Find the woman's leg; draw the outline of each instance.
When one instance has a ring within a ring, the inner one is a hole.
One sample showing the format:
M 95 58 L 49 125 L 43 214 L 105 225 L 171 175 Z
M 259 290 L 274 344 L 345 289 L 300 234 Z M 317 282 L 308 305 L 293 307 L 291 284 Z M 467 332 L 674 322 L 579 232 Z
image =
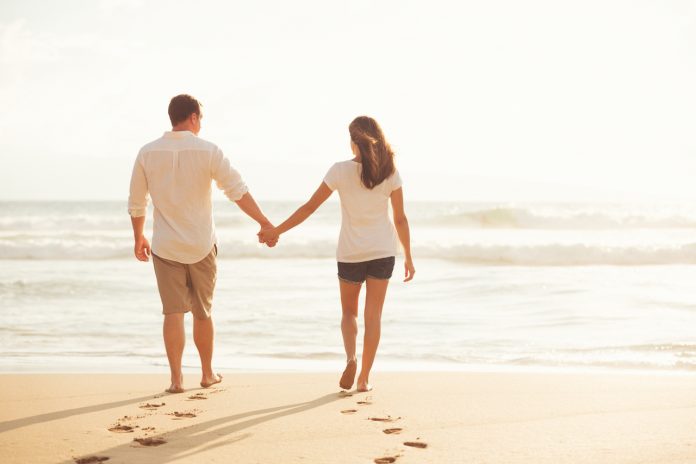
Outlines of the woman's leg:
M 347 355 L 347 361 L 356 360 L 356 340 L 358 332 L 358 325 L 357 321 L 358 313 L 358 306 L 359 296 L 362 285 L 348 282 L 339 279 L 342 309 L 342 316 L 341 327 L 346 355 Z
M 358 378 L 358 383 L 357 387 L 359 391 L 367 391 L 371 388 L 369 385 L 369 376 L 375 357 L 381 334 L 381 316 L 389 280 L 377 279 L 368 278 L 366 282 L 366 296 L 364 316 L 365 324 L 365 330 L 361 372 Z
M 341 328 L 347 360 L 347 366 L 339 383 L 341 388 L 348 389 L 352 387 L 357 369 L 356 346 L 356 340 L 358 332 L 358 326 L 357 321 L 359 296 L 362 284 L 351 283 L 340 279 L 339 280 L 342 310 Z

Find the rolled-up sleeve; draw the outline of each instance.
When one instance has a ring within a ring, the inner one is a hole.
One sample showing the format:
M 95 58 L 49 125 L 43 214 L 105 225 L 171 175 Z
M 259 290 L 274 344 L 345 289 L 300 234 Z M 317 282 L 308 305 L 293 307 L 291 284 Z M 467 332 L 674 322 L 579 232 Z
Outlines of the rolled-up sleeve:
M 128 211 L 131 217 L 136 217 L 145 216 L 146 214 L 149 198 L 148 187 L 147 180 L 142 162 L 142 157 L 140 153 L 135 161 L 132 173 L 130 185 L 130 192 L 128 202 Z
M 248 192 L 248 188 L 242 178 L 240 173 L 232 167 L 228 159 L 224 155 L 221 150 L 217 149 L 214 153 L 211 161 L 212 177 L 215 181 L 218 188 L 223 191 L 226 196 L 232 201 L 237 201 L 241 199 L 244 194 Z

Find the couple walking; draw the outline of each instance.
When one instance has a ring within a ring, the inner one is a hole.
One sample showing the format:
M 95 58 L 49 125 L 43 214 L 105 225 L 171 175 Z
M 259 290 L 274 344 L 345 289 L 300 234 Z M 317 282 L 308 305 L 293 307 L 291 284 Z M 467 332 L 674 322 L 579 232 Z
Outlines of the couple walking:
M 168 111 L 173 129 L 142 148 L 136 158 L 131 179 L 128 207 L 134 234 L 134 254 L 139 261 L 148 261 L 152 258 L 164 315 L 163 336 L 171 373 L 170 393 L 183 393 L 182 358 L 185 342 L 184 314 L 190 310 L 193 315 L 193 336 L 201 361 L 202 373 L 201 386 L 206 388 L 223 380 L 212 368 L 214 329 L 211 313 L 216 276 L 217 241 L 212 215 L 211 186 L 213 182 L 252 219 L 260 225 L 259 241 L 270 247 L 277 245 L 280 235 L 303 222 L 336 190 L 341 199 L 342 223 L 337 252 L 342 318 L 341 327 L 347 360 L 339 385 L 344 389 L 352 389 L 357 371 L 356 343 L 359 296 L 364 281 L 366 285 L 364 346 L 357 386 L 358 391 L 370 391 L 369 376 L 380 339 L 381 315 L 389 280 L 393 272 L 399 239 L 404 249 L 405 282 L 411 280 L 415 272 L 411 256 L 409 228 L 404 209 L 400 175 L 394 166 L 393 153 L 376 121 L 366 116 L 357 117 L 349 126 L 353 159 L 335 163 L 310 199 L 281 224 L 274 226 L 265 216 L 250 193 L 241 176 L 217 146 L 198 137 L 202 116 L 200 102 L 188 95 L 178 95 L 171 100 Z M 144 234 L 144 227 L 149 197 L 154 205 L 152 248 Z M 388 200 L 392 205 L 394 222 L 388 218 Z

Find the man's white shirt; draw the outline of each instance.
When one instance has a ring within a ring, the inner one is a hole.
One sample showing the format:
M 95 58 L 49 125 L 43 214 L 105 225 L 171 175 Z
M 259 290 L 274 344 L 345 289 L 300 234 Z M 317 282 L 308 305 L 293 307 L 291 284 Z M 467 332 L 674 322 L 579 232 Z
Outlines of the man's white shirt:
M 131 179 L 128 207 L 129 214 L 133 217 L 145 216 L 150 196 L 154 207 L 153 237 L 151 245 L 153 253 L 160 257 L 187 264 L 196 263 L 206 257 L 217 242 L 212 214 L 212 180 L 232 202 L 239 200 L 248 190 L 239 172 L 235 170 L 219 148 L 214 144 L 198 137 L 189 131 L 164 132 L 162 137 L 142 147 L 136 159 Z

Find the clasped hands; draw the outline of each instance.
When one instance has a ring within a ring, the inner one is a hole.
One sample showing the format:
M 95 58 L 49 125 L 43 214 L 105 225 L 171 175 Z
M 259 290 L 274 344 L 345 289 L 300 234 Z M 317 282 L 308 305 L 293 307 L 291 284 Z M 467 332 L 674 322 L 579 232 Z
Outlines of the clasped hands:
M 276 229 L 272 224 L 268 223 L 263 225 L 257 235 L 260 243 L 265 244 L 269 247 L 274 247 L 278 242 L 279 238 L 279 234 Z

